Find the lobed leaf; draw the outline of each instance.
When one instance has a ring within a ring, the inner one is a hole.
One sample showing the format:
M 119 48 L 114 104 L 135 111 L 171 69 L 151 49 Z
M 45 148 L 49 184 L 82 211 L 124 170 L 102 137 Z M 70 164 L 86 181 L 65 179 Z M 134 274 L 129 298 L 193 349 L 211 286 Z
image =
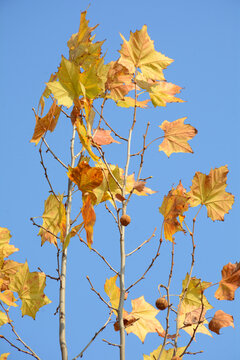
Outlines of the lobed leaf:
M 157 349 L 150 353 L 150 355 L 143 355 L 143 360 L 154 360 L 158 359 L 159 356 L 162 348 L 162 345 L 160 345 Z M 172 348 L 167 350 L 164 348 L 161 355 L 161 360 L 172 360 L 173 358 L 174 349 Z M 179 347 L 181 348 L 177 348 L 176 355 L 177 356 L 181 355 L 185 348 L 186 347 Z

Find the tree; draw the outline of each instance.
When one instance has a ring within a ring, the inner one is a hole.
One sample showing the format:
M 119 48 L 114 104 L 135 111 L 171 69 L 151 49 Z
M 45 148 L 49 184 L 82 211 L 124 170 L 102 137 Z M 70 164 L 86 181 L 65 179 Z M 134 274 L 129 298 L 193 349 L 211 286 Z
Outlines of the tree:
M 73 237 L 78 237 L 80 241 L 97 254 L 116 275 L 105 281 L 105 290 L 110 300 L 109 304 L 96 289 L 88 276 L 90 287 L 106 305 L 110 311 L 109 318 L 97 334 L 104 329 L 113 315 L 117 317 L 113 327 L 120 332 L 120 358 L 125 359 L 125 332 L 136 334 L 143 342 L 148 332 L 157 332 L 163 339 L 162 345 L 150 355 L 143 358 L 170 358 L 185 355 L 197 332 L 209 333 L 204 326 L 206 313 L 211 307 L 206 298 L 204 291 L 212 285 L 208 282 L 203 282 L 192 275 L 195 258 L 195 222 L 202 207 L 207 206 L 208 216 L 213 220 L 223 220 L 233 205 L 233 196 L 225 190 L 228 170 L 226 166 L 211 170 L 208 176 L 198 171 L 193 178 L 191 189 L 187 193 L 181 182 L 170 190 L 164 198 L 159 210 L 163 217 L 163 224 L 158 236 L 159 240 L 155 257 L 151 261 L 145 272 L 125 289 L 125 265 L 126 257 L 133 255 L 155 236 L 156 231 L 145 241 L 137 246 L 134 250 L 125 255 L 125 229 L 132 221 L 127 212 L 127 207 L 134 195 L 152 195 L 154 191 L 145 186 L 150 177 L 142 178 L 141 173 L 144 164 L 145 154 L 156 140 L 160 142 L 159 149 L 169 156 L 174 152 L 193 152 L 188 142 L 196 133 L 196 128 L 184 123 L 185 117 L 172 122 L 164 121 L 160 126 L 164 133 L 159 137 L 147 140 L 149 122 L 143 133 L 143 145 L 135 154 L 131 152 L 132 134 L 137 122 L 137 108 L 146 108 L 150 100 L 155 107 L 164 106 L 169 102 L 183 102 L 174 96 L 180 92 L 180 87 L 165 81 L 163 70 L 173 61 L 154 49 L 153 43 L 148 35 L 146 26 L 130 35 L 129 41 L 123 39 L 119 60 L 105 65 L 101 51 L 102 42 L 93 42 L 92 33 L 95 27 L 90 28 L 86 19 L 86 12 L 82 12 L 79 33 L 74 34 L 69 41 L 69 60 L 63 56 L 57 72 L 51 76 L 46 88 L 39 102 L 34 133 L 31 141 L 37 144 L 41 141 L 39 152 L 44 173 L 50 187 L 51 193 L 45 202 L 42 225 L 38 223 L 32 218 L 33 225 L 39 226 L 42 246 L 46 241 L 56 247 L 57 260 L 62 257 L 57 269 L 57 277 L 50 275 L 46 276 L 60 282 L 60 303 L 59 312 L 60 341 L 63 360 L 67 358 L 67 349 L 65 337 L 65 282 L 67 251 Z M 22 315 L 31 315 L 34 319 L 38 309 L 49 303 L 49 299 L 44 295 L 45 279 L 43 272 L 29 272 L 27 264 L 16 263 L 6 258 L 17 250 L 9 243 L 10 238 L 9 231 L 3 227 L 1 232 L 2 248 L 1 292 L 3 325 L 9 323 L 14 333 L 15 329 L 10 320 L 7 306 L 15 306 L 14 292 L 22 301 Z M 160 249 L 164 240 L 172 242 L 172 257 L 167 285 L 158 282 L 159 289 L 164 288 L 167 294 L 159 298 L 156 305 L 161 311 L 167 309 L 166 328 L 155 318 L 157 311 L 142 296 L 132 300 L 132 312 L 126 312 L 123 308 L 127 292 L 142 280 L 147 272 L 151 270 L 160 253 Z M 121 266 L 120 271 L 116 271 L 106 258 L 92 247 L 94 226 L 96 218 L 95 205 L 104 204 L 116 223 L 120 238 Z M 183 283 L 178 305 L 176 334 L 169 335 L 169 325 L 170 313 L 174 311 L 170 289 L 175 252 L 175 238 L 178 232 L 188 233 L 192 242 L 192 261 Z M 45 139 L 46 132 L 54 130 L 61 112 L 65 115 L 69 124 L 73 129 L 71 144 L 71 161 L 69 167 L 57 156 Z M 127 137 L 121 135 L 108 123 L 103 114 L 106 102 L 114 100 L 119 107 L 133 108 L 133 117 Z M 54 158 L 67 170 L 68 182 L 68 193 L 60 195 L 54 190 L 54 186 L 49 178 L 42 151 L 44 145 Z M 238 264 L 227 264 L 223 270 L 223 278 L 216 293 L 216 298 L 232 300 L 239 281 Z M 124 169 L 115 164 L 108 162 L 103 146 L 117 141 L 128 144 Z M 221 327 L 233 325 L 232 316 L 218 310 L 208 328 L 218 333 Z M 72 195 L 76 191 L 76 197 L 81 193 L 82 205 L 76 216 L 71 217 Z M 189 208 L 199 206 L 197 213 L 193 217 L 192 229 L 188 226 L 185 214 Z M 179 329 L 185 329 L 190 335 L 190 340 L 178 348 Z M 129 173 L 130 159 L 139 156 L 140 162 L 135 175 Z M 51 98 L 53 104 L 44 116 L 45 98 Z M 76 156 L 74 149 L 77 134 L 81 146 Z M 170 338 L 175 345 L 169 350 L 165 347 Z M 138 100 L 141 95 L 149 95 L 150 99 Z M 115 285 L 118 276 L 120 280 L 120 289 Z M 39 358 L 31 349 L 27 349 L 34 357 Z M 119 140 L 112 139 L 111 130 Z M 93 126 L 95 117 L 98 118 L 97 125 Z M 111 202 L 112 208 L 107 205 L 107 201 Z M 100 98 L 102 103 L 98 111 Z M 71 113 L 66 110 L 72 107 Z M 82 237 L 85 232 L 86 241 Z M 3 340 L 9 341 L 4 335 Z

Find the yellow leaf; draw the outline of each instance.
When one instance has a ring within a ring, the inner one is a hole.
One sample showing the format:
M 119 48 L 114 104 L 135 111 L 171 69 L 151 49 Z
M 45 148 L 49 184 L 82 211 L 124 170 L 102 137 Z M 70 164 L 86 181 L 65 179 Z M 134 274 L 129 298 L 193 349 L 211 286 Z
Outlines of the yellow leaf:
M 136 182 L 134 178 L 134 174 L 132 174 L 127 177 L 126 189 L 126 193 L 130 193 L 133 189 L 135 195 L 141 196 L 145 196 L 150 195 L 156 193 L 156 191 L 154 191 L 149 188 L 145 187 L 145 184 L 142 188 L 139 186 L 139 182 Z M 122 171 L 122 179 L 124 175 Z M 141 183 L 143 183 L 142 181 Z
M 16 248 L 15 247 L 14 245 L 10 245 L 9 242 L 11 237 L 10 232 L 7 228 L 4 228 L 0 227 L 0 259 L 3 259 L 9 256 L 15 252 L 20 250 Z
M 36 116 L 36 123 L 33 136 L 30 142 L 34 142 L 36 146 L 40 140 L 45 133 L 46 133 L 49 129 L 52 133 L 55 128 L 61 111 L 61 108 L 56 105 L 56 101 L 54 101 L 48 113 L 43 117 Z
M 118 277 L 118 275 L 114 275 L 116 276 L 109 278 L 111 279 L 106 279 L 104 286 L 104 289 L 106 293 L 110 299 L 111 306 L 116 309 L 118 309 L 119 305 L 120 295 L 120 290 L 118 286 L 116 285 L 116 281 Z M 113 310 L 116 316 L 118 315 L 117 311 Z
M 186 195 L 186 191 L 182 185 L 180 181 L 178 186 L 174 189 L 170 190 L 167 196 L 164 196 L 163 203 L 159 209 L 160 213 L 164 216 L 164 235 L 166 240 L 173 241 L 172 237 L 176 232 L 180 231 L 184 231 L 181 223 L 184 218 L 183 212 L 188 211 L 188 196 Z
M 165 120 L 159 127 L 164 131 L 164 138 L 163 142 L 159 146 L 159 151 L 164 151 L 168 157 L 173 153 L 183 152 L 184 153 L 193 153 L 193 152 L 187 141 L 191 139 L 196 135 L 197 131 L 195 128 L 188 124 L 184 124 L 186 117 L 176 120 L 171 123 Z
M 0 292 L 0 300 L 2 301 L 9 306 L 12 306 L 16 307 L 19 306 L 15 303 L 16 299 L 13 294 L 12 291 L 8 290 L 3 291 L 5 292 Z
M 143 355 L 143 360 L 154 360 L 158 359 L 159 356 L 162 348 L 162 345 L 160 345 L 157 349 L 152 352 L 151 352 L 149 356 L 147 355 Z M 166 350 L 165 348 L 164 348 L 161 355 L 161 360 L 172 360 L 173 358 L 174 348 Z M 181 348 L 177 348 L 176 355 L 177 356 L 181 355 L 185 348 L 186 347 L 179 347 Z
M 92 167 L 85 161 L 81 161 L 75 168 L 71 168 L 69 165 L 69 170 L 67 174 L 70 180 L 74 182 L 82 193 L 89 192 L 87 193 L 91 192 L 101 184 L 103 180 L 103 174 L 101 169 L 97 167 Z
M 146 335 L 150 332 L 164 333 L 164 329 L 160 323 L 155 317 L 159 311 L 154 308 L 154 307 L 145 301 L 144 296 L 140 296 L 142 297 L 135 299 L 131 301 L 132 305 L 132 311 L 129 315 L 133 316 L 137 321 L 130 326 L 126 328 L 126 333 L 133 333 L 138 336 L 141 341 L 144 342 Z
M 128 41 L 120 34 L 123 40 L 122 47 L 120 51 L 121 56 L 119 62 L 119 63 L 128 68 L 130 73 L 134 73 L 136 68 L 140 68 L 144 76 L 151 79 L 156 80 L 164 80 L 163 70 L 174 60 L 168 58 L 159 52 L 155 51 L 154 47 L 153 42 L 150 38 L 147 32 L 147 27 L 148 26 L 144 25 L 141 30 L 134 33 L 130 32 L 130 40 Z
M 4 353 L 0 355 L 0 360 L 7 360 L 7 359 L 10 354 L 11 353 Z
M 22 310 L 22 316 L 27 315 L 31 316 L 34 320 L 38 310 L 43 306 L 48 304 L 51 302 L 43 292 L 46 284 L 46 275 L 41 272 L 29 272 L 28 265 L 26 261 L 25 263 L 15 275 L 10 276 L 10 282 L 9 287 L 11 291 L 17 292 L 19 297 L 22 301 L 21 312 Z
M 124 99 L 120 100 L 117 101 L 117 106 L 128 108 L 131 107 L 135 107 L 135 99 L 134 99 L 130 97 L 124 97 Z M 141 101 L 136 101 L 136 106 L 140 108 L 147 108 L 149 100 L 148 98 L 147 100 Z
M 41 246 L 47 241 L 57 246 L 57 239 L 56 237 L 59 232 L 61 232 L 61 242 L 64 239 L 66 231 L 66 222 L 65 209 L 63 203 L 62 204 L 63 195 L 58 195 L 58 201 L 52 193 L 45 202 L 44 212 L 42 216 L 43 220 L 43 225 L 38 234 L 41 236 Z
M 94 161 L 98 161 L 99 157 L 93 153 L 91 146 L 91 141 L 87 134 L 87 131 L 84 125 L 79 117 L 77 117 L 75 123 L 79 138 L 83 146 L 88 152 L 90 156 Z
M 223 166 L 219 168 L 211 169 L 209 175 L 206 175 L 199 172 L 196 172 L 194 177 L 192 181 L 191 191 L 188 193 L 190 206 L 194 207 L 200 204 L 205 205 L 207 209 L 207 214 L 213 221 L 218 220 L 224 221 L 224 215 L 228 213 L 232 206 L 234 202 L 234 197 L 232 194 L 225 191 L 227 178 L 228 170 L 227 166 Z
M 3 312 L 1 310 L 0 312 L 0 327 L 5 324 L 9 322 L 8 319 L 7 315 Z

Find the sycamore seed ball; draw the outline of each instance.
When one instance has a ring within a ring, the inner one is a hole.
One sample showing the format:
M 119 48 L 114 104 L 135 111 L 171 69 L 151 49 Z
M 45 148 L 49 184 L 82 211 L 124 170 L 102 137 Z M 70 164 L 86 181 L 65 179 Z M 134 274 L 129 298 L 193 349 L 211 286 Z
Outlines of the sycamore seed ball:
M 131 219 L 129 215 L 125 214 L 126 215 L 122 215 L 120 219 L 120 221 L 121 225 L 125 226 L 129 225 L 129 224 L 131 221 Z
M 164 297 L 159 298 L 157 299 L 155 305 L 156 303 L 156 307 L 160 310 L 164 310 L 168 307 L 168 303 L 166 298 Z

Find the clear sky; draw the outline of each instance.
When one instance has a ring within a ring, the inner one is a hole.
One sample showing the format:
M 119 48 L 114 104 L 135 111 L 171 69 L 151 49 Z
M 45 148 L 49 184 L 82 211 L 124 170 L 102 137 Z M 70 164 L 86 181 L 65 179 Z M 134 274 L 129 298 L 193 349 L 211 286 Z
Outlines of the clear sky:
M 229 170 L 227 190 L 235 195 L 235 204 L 223 222 L 212 222 L 206 215 L 205 208 L 200 214 L 196 229 L 196 264 L 192 275 L 214 283 L 220 280 L 222 267 L 229 262 L 240 261 L 239 234 L 237 228 L 240 210 L 239 197 L 240 170 L 239 163 L 239 63 L 240 57 L 239 36 L 240 4 L 238 0 L 166 1 L 157 0 L 147 1 L 138 0 L 106 1 L 92 1 L 87 15 L 91 25 L 100 24 L 96 31 L 96 40 L 106 39 L 103 49 L 107 52 L 106 61 L 117 60 L 121 42 L 119 31 L 128 40 L 130 31 L 139 30 L 145 23 L 157 50 L 175 60 L 165 72 L 166 79 L 184 88 L 180 96 L 187 102 L 180 104 L 168 104 L 166 108 L 151 108 L 139 112 L 139 122 L 151 122 L 149 138 L 162 135 L 158 126 L 165 120 L 171 121 L 187 116 L 187 122 L 198 129 L 198 135 L 190 142 L 195 154 L 175 154 L 169 158 L 155 144 L 146 156 L 143 177 L 154 176 L 147 185 L 158 192 L 150 197 L 139 198 L 135 197 L 129 207 L 132 222 L 127 231 L 127 252 L 132 250 L 151 235 L 156 225 L 159 233 L 162 218 L 158 211 L 164 195 L 181 180 L 188 190 L 196 170 L 208 174 L 211 168 L 228 164 Z M 41 238 L 37 236 L 38 230 L 28 219 L 33 216 L 40 216 L 49 190 L 40 165 L 38 149 L 30 141 L 35 123 L 32 107 L 36 107 L 51 73 L 56 71 L 62 55 L 68 56 L 67 42 L 72 34 L 78 31 L 80 15 L 88 6 L 88 1 L 67 0 L 34 1 L 0 0 L 1 67 L 0 148 L 1 188 L 0 226 L 9 228 L 12 235 L 12 243 L 21 250 L 11 258 L 23 263 L 28 258 L 30 270 L 35 271 L 39 267 L 48 274 L 55 274 L 56 264 L 55 249 L 50 244 L 40 247 Z M 95 255 L 74 239 L 69 246 L 69 257 L 67 281 L 67 338 L 70 360 L 78 354 L 107 319 L 108 311 L 90 289 L 86 279 L 87 274 L 105 298 L 103 287 L 105 279 L 113 275 Z M 48 281 L 45 292 L 53 303 L 40 309 L 35 321 L 27 317 L 21 318 L 18 308 L 11 312 L 17 331 L 44 360 L 60 358 L 58 339 L 58 317 L 53 315 L 58 305 L 57 284 Z M 239 289 L 234 302 L 218 301 L 213 297 L 215 288 L 205 293 L 216 310 L 221 309 L 234 316 L 235 328 L 222 328 L 220 336 L 214 334 L 213 339 L 199 333 L 191 351 L 205 350 L 203 354 L 196 355 L 193 359 L 239 359 L 240 324 L 239 311 Z M 143 295 L 148 302 L 153 304 L 158 296 L 157 285 L 167 281 L 171 244 L 165 242 L 155 266 L 141 283 L 135 287 L 129 296 L 133 299 Z M 94 238 L 94 246 L 110 259 L 115 267 L 119 267 L 118 248 L 118 237 L 111 219 L 104 212 L 104 206 L 99 206 L 96 211 L 97 215 Z M 180 294 L 182 280 L 191 265 L 191 240 L 180 233 L 176 238 L 176 253 L 172 294 Z M 83 358 L 118 359 L 118 350 L 103 343 L 102 338 L 115 343 L 119 336 L 110 324 L 86 352 Z M 126 274 L 128 285 L 140 276 L 155 254 L 157 243 L 156 238 L 127 263 Z M 141 359 L 159 346 L 161 339 L 155 334 L 148 334 L 144 345 L 134 334 L 127 336 L 127 359 Z M 70 130 L 67 126 L 66 119 L 62 118 L 57 127 L 55 135 L 49 134 L 47 138 L 65 162 L 69 161 L 69 148 Z M 109 104 L 105 111 L 105 118 L 125 135 L 131 119 L 131 110 L 121 109 Z M 67 178 L 64 172 L 47 154 L 50 175 L 58 193 L 66 192 Z M 112 144 L 108 156 L 110 162 L 123 166 L 122 145 Z M 0 353 L 10 352 L 9 360 L 28 358 L 0 341 Z M 133 146 L 136 151 L 141 146 L 142 126 L 136 128 Z M 0 332 L 7 336 L 11 334 L 6 324 Z M 160 314 L 157 318 L 165 325 L 164 315 Z M 179 342 L 186 342 L 188 338 L 184 333 Z M 125 308 L 130 311 L 130 300 Z M 132 164 L 130 171 L 137 171 Z

